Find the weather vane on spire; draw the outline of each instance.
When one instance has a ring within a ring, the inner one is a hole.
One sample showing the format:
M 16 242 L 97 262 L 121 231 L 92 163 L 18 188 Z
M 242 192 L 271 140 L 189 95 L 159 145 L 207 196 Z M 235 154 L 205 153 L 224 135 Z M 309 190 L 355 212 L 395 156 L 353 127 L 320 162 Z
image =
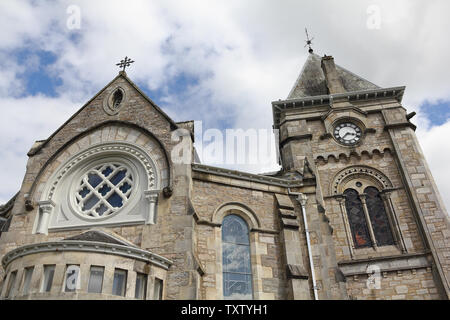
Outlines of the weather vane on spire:
M 123 68 L 122 72 L 125 72 L 125 68 L 130 66 L 131 63 L 134 63 L 134 61 L 133 61 L 126 56 L 123 60 L 120 61 L 120 63 L 115 64 L 121 68 Z
M 305 40 L 306 44 L 304 47 L 308 46 L 309 48 L 309 53 L 313 53 L 313 50 L 311 46 L 312 44 L 312 40 L 315 38 L 311 38 L 310 40 L 307 29 L 306 27 L 305 30 L 307 39 L 306 42 Z

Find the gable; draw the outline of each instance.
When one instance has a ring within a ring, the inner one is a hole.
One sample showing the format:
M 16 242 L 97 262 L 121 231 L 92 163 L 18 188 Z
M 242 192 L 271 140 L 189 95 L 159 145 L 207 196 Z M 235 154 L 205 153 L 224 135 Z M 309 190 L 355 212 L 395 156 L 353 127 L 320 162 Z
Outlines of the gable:
M 136 247 L 134 244 L 122 238 L 117 235 L 113 235 L 103 231 L 99 230 L 91 230 L 63 239 L 63 241 L 78 240 L 83 241 L 87 241 L 100 242 L 114 244 L 129 246 Z
M 166 133 L 177 128 L 177 124 L 128 78 L 124 72 L 120 72 L 114 79 L 101 90 L 73 115 L 46 140 L 38 141 L 34 144 L 28 154 L 28 156 L 35 156 L 41 149 L 46 147 L 52 141 L 67 141 L 79 134 L 103 122 L 117 120 L 137 124 L 144 128 L 151 128 L 152 133 L 162 132 Z M 114 92 L 118 88 L 122 89 L 125 93 L 125 99 L 121 102 L 122 107 L 115 113 L 108 112 L 108 105 Z

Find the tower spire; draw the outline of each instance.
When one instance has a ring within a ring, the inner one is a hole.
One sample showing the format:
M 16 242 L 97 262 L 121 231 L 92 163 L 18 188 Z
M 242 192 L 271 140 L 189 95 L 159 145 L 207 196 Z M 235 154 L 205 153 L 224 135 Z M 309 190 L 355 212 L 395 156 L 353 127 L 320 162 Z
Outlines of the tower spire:
M 312 44 L 312 40 L 315 38 L 311 38 L 310 40 L 309 35 L 306 27 L 305 30 L 307 40 L 305 41 L 306 43 L 305 47 L 308 46 L 309 48 L 309 50 L 308 50 L 311 55 L 313 52 L 313 50 L 311 46 Z

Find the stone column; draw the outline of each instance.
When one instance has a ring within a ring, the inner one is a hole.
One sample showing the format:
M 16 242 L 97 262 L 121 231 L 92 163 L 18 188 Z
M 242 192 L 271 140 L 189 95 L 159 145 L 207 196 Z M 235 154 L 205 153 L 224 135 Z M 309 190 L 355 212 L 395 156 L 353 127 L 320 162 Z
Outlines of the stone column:
M 372 243 L 372 247 L 375 249 L 373 250 L 377 250 L 377 245 L 376 240 L 373 229 L 369 213 L 368 212 L 366 201 L 366 195 L 364 194 L 360 194 L 359 196 L 361 200 L 362 205 L 366 220 L 369 231 L 370 236 Z
M 158 195 L 159 191 L 157 190 L 148 190 L 144 192 L 144 197 L 148 200 L 149 204 L 149 212 L 147 217 L 146 224 L 155 224 L 156 222 L 156 206 L 158 199 Z
M 55 206 L 54 202 L 50 200 L 45 200 L 47 201 L 41 201 L 38 203 L 39 207 L 39 218 L 38 225 L 36 231 L 36 233 L 41 234 L 47 234 L 48 230 L 48 225 L 50 218 L 51 215 Z

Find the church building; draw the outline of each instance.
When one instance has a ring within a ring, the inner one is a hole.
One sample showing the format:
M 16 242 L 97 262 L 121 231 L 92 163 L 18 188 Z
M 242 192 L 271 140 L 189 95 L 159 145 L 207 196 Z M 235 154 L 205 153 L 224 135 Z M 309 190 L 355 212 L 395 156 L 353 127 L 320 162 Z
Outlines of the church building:
M 448 299 L 450 295 L 450 232 L 449 217 L 415 135 L 416 126 L 410 121 L 413 116 L 402 104 L 405 87 L 380 87 L 337 65 L 331 56 L 319 56 L 311 51 L 287 98 L 272 102 L 273 128 L 279 132 L 278 142 L 280 171 L 268 174 L 254 174 L 201 164 L 196 156 L 194 121 L 175 122 L 134 84 L 123 70 L 47 139 L 36 141 L 29 151 L 25 175 L 20 189 L 10 201 L 0 207 L 0 299 L 190 299 L 195 300 L 250 299 L 303 300 Z

